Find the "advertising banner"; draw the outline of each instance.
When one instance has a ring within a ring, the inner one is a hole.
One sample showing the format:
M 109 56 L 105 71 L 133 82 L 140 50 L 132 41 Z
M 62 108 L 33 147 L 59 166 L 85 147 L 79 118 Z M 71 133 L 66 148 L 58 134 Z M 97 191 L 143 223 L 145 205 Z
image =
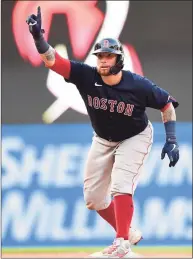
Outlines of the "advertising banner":
M 2 131 L 2 247 L 78 246 L 105 245 L 111 243 L 114 237 L 114 232 L 106 222 L 97 215 L 94 211 L 90 211 L 86 208 L 83 197 L 83 176 L 84 166 L 91 143 L 93 134 L 90 124 L 65 124 L 39 125 L 3 125 Z M 154 143 L 149 157 L 146 164 L 134 197 L 135 201 L 135 211 L 132 224 L 143 232 L 143 245 L 191 245 L 192 239 L 192 123 L 177 123 L 177 132 L 180 148 L 180 159 L 174 168 L 169 168 L 169 161 L 167 157 L 161 161 L 161 150 L 165 142 L 165 135 L 163 123 L 153 123 L 154 129 Z

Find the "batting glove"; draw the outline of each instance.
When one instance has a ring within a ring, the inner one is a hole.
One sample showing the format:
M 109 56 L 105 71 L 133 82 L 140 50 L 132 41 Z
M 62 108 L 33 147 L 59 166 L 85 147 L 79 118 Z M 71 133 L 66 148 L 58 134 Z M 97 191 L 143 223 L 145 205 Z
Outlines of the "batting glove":
M 41 14 L 41 10 L 40 5 L 37 9 L 37 15 L 31 14 L 33 15 L 31 15 L 27 18 L 26 22 L 29 26 L 29 30 L 32 35 L 34 39 L 39 39 L 42 34 L 43 32 L 44 34 L 44 30 L 42 28 L 41 30 L 42 23 Z
M 167 154 L 170 161 L 169 166 L 170 167 L 174 167 L 178 161 L 179 159 L 179 146 L 177 142 L 176 141 L 176 140 L 167 139 L 165 144 L 162 150 L 161 157 L 162 161 L 164 159 L 165 155 L 166 154 Z

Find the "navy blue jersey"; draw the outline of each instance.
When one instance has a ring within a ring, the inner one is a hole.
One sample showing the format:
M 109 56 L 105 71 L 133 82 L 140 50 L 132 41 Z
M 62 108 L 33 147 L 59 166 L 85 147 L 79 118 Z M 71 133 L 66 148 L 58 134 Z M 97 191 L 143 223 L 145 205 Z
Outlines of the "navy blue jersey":
M 162 109 L 167 103 L 172 102 L 175 108 L 180 104 L 166 91 L 156 85 L 145 77 L 136 74 L 129 71 L 122 70 L 123 73 L 121 81 L 116 85 L 110 86 L 104 83 L 101 77 L 98 73 L 96 67 L 92 67 L 83 63 L 71 61 L 71 67 L 70 78 L 66 81 L 75 84 L 83 99 L 89 115 L 93 129 L 99 137 L 112 141 L 121 141 L 138 134 L 144 130 L 148 123 L 148 118 L 145 111 L 147 106 L 156 109 Z

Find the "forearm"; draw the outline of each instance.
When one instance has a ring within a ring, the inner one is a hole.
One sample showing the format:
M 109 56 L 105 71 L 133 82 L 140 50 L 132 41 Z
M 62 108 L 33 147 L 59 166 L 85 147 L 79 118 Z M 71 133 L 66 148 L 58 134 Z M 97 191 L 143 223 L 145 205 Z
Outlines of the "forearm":
M 176 115 L 175 110 L 171 102 L 166 108 L 161 111 L 161 114 L 162 120 L 164 124 L 166 135 L 166 140 L 169 141 L 176 141 Z
M 46 67 L 50 67 L 54 65 L 55 61 L 55 51 L 45 40 L 42 34 L 38 39 L 34 39 L 34 42 L 36 46 L 37 50 L 39 53 L 41 57 L 44 62 Z
M 45 64 L 45 66 L 49 68 L 62 76 L 67 79 L 69 79 L 70 71 L 70 61 L 67 59 L 62 58 L 56 51 L 56 50 L 46 42 L 43 36 L 41 36 L 38 40 L 34 40 L 37 50 L 39 53 L 42 59 Z

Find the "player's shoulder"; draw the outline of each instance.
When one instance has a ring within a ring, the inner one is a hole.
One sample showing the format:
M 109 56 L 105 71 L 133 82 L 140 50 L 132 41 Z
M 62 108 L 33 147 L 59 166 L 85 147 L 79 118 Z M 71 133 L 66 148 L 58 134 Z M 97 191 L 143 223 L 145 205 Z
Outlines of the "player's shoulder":
M 146 77 L 138 74 L 129 70 L 123 70 L 124 74 L 129 77 L 132 78 L 132 79 L 138 81 L 136 80 L 141 80 L 148 79 Z
M 142 87 L 147 86 L 145 87 L 150 87 L 156 84 L 151 80 L 145 76 L 143 75 L 138 74 L 134 72 L 128 70 L 124 70 L 126 75 L 131 79 L 129 80 L 132 80 L 135 86 L 140 87 L 140 86 Z
M 132 73 L 133 75 L 134 80 L 138 83 L 144 83 L 148 85 L 155 85 L 155 83 L 147 77 L 145 75 L 141 75 L 134 73 Z
M 134 72 L 133 74 L 130 70 L 122 70 L 123 74 L 123 77 L 127 80 L 125 81 L 130 81 L 134 82 L 134 75 L 133 77 Z

